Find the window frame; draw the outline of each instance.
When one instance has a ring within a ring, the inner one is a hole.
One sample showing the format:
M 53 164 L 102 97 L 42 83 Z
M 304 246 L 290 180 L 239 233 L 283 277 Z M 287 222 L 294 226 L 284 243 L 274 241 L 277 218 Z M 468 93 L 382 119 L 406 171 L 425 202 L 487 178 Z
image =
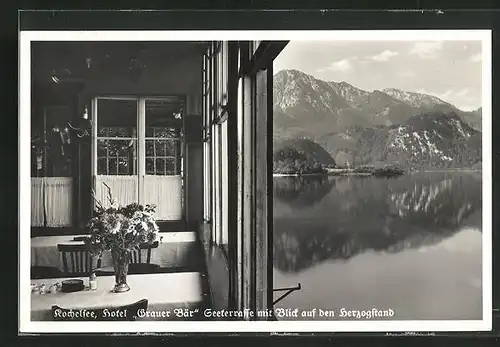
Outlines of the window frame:
M 135 173 L 127 176 L 137 177 L 138 199 L 139 204 L 144 204 L 144 176 L 158 176 L 155 174 L 146 174 L 146 160 L 152 157 L 156 161 L 157 158 L 170 159 L 174 159 L 175 172 L 174 176 L 181 176 L 183 188 L 182 193 L 182 207 L 183 215 L 182 219 L 185 219 L 185 202 L 186 197 L 184 168 L 182 164 L 185 154 L 185 121 L 186 113 L 183 113 L 179 124 L 177 137 L 167 139 L 175 141 L 177 150 L 177 156 L 157 156 L 155 152 L 154 157 L 146 156 L 146 141 L 159 139 L 151 136 L 146 136 L 146 101 L 164 101 L 174 97 L 184 105 L 183 109 L 186 110 L 186 96 L 174 95 L 157 96 L 137 95 L 132 96 L 126 95 L 107 95 L 105 96 L 94 96 L 91 100 L 91 112 L 90 116 L 91 122 L 91 168 L 92 186 L 95 191 L 97 176 L 124 176 L 119 174 L 113 175 L 103 175 L 98 173 L 98 140 L 131 140 L 136 141 Z M 99 136 L 98 131 L 98 121 L 99 117 L 98 110 L 98 104 L 99 100 L 111 100 L 134 101 L 137 103 L 136 118 L 137 123 L 136 132 L 136 137 L 117 137 Z M 95 201 L 92 201 L 92 208 L 95 208 Z M 164 174 L 163 176 L 171 176 L 171 174 Z

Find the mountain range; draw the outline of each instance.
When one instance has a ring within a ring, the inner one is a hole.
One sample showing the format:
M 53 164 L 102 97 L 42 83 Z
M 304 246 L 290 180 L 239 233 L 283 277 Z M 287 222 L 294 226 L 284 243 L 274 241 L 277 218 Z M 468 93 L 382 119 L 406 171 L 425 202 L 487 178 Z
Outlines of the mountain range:
M 405 166 L 460 167 L 474 165 L 481 161 L 481 130 L 482 108 L 471 112 L 460 110 L 455 106 L 434 96 L 390 88 L 370 92 L 357 88 L 346 82 L 329 82 L 318 79 L 297 70 L 282 70 L 275 75 L 273 80 L 274 116 L 274 133 L 275 143 L 288 139 L 309 139 L 321 145 L 338 164 L 371 164 L 377 162 L 396 162 Z

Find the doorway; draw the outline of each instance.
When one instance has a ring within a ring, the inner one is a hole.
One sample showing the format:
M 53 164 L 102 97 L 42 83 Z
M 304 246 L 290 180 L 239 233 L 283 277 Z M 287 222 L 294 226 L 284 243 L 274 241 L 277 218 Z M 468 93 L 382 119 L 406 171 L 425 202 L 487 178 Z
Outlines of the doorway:
M 185 98 L 177 96 L 165 97 L 113 97 L 95 97 L 92 102 L 92 173 L 95 196 L 104 206 L 110 206 L 112 198 L 120 205 L 124 205 L 136 202 L 143 205 L 156 205 L 156 218 L 160 221 L 180 221 L 185 219 L 184 160 L 185 143 L 184 138 L 184 120 Z

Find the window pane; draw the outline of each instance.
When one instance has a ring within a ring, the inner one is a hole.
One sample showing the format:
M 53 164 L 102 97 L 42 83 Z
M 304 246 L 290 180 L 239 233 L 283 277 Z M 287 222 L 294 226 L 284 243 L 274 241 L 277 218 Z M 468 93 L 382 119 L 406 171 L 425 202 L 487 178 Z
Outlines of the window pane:
M 101 127 L 99 128 L 98 129 L 98 137 L 107 137 L 108 135 L 108 133 L 109 127 Z
M 134 168 L 128 157 L 121 157 L 119 158 L 118 159 L 118 174 L 121 175 L 135 175 Z
M 179 128 L 165 127 L 154 127 L 153 130 L 153 137 L 158 138 L 179 138 L 180 136 L 180 130 Z
M 146 155 L 147 157 L 151 157 L 155 156 L 154 143 L 154 141 L 152 140 L 146 140 Z
M 108 164 L 109 162 L 108 174 L 111 175 L 117 175 L 118 171 L 118 165 L 117 167 L 118 162 L 117 158 L 110 158 Z
M 108 155 L 110 157 L 116 157 L 118 156 L 118 152 L 121 144 L 116 142 L 117 141 L 107 141 Z
M 171 141 L 167 141 L 166 146 L 166 156 L 176 157 L 179 155 L 178 150 L 179 145 L 179 141 L 173 140 L 169 140 Z
M 97 140 L 97 156 L 100 157 L 105 157 L 107 156 L 108 142 L 107 140 Z
M 117 152 L 119 156 L 125 156 L 129 157 L 135 155 L 136 151 L 136 141 L 134 140 L 124 140 L 126 141 L 120 140 L 113 140 L 116 144 L 118 148 Z
M 137 172 L 137 157 L 136 140 L 116 140 L 97 140 L 98 163 L 97 174 L 102 175 L 135 175 Z M 109 160 L 109 167 L 106 166 L 106 160 Z M 103 163 L 99 163 L 102 159 Z
M 155 168 L 154 170 L 155 165 L 154 158 L 146 158 L 146 174 L 149 175 L 154 175 L 155 173 Z
M 184 104 L 183 100 L 177 97 L 166 97 L 168 98 L 153 100 L 146 100 L 146 129 L 149 127 L 161 127 L 177 125 L 181 126 L 184 110 Z
M 146 174 L 151 175 L 175 175 L 180 173 L 180 164 L 182 154 L 180 150 L 180 146 L 182 135 L 182 120 L 184 109 L 184 101 L 174 96 L 160 100 L 146 100 L 146 157 Z
M 155 163 L 156 161 L 156 170 L 155 174 L 158 175 L 164 175 L 165 173 L 165 159 L 163 158 L 156 158 Z
M 167 169 L 166 174 L 169 175 L 178 175 L 179 173 L 176 167 L 176 159 L 172 158 L 167 158 L 166 161 L 166 167 Z
M 166 154 L 166 145 L 167 141 L 163 140 L 155 140 L 156 154 L 156 156 L 165 156 Z
M 137 137 L 137 102 L 134 100 L 103 100 L 101 99 L 97 101 L 98 113 L 97 117 L 98 121 L 98 136 L 115 137 Z
M 71 172 L 72 141 L 67 123 L 71 121 L 71 110 L 69 107 L 59 106 L 57 107 L 46 107 L 43 112 L 33 114 L 31 122 L 31 165 L 32 177 L 71 177 Z
M 97 163 L 98 168 L 97 169 L 97 173 L 101 175 L 103 175 L 107 174 L 108 170 L 107 169 L 107 159 L 105 158 L 98 158 Z

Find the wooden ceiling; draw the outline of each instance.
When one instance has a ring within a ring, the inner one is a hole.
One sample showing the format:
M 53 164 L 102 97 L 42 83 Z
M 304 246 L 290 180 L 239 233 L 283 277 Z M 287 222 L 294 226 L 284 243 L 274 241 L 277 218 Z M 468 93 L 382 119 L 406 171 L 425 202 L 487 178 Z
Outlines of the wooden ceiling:
M 128 71 L 134 68 L 148 68 L 176 62 L 193 55 L 203 55 L 209 42 L 197 42 L 171 41 L 169 42 L 33 42 L 32 47 L 32 83 L 37 84 L 43 84 L 52 81 L 53 75 L 72 80 L 84 79 L 93 74 L 97 74 L 101 71 L 116 70 Z
M 31 59 L 32 71 L 32 90 L 33 100 L 36 104 L 55 105 L 71 102 L 76 98 L 78 94 L 91 79 L 98 79 L 104 75 L 111 76 L 128 76 L 133 80 L 134 70 L 140 70 L 149 69 L 161 71 L 170 65 L 193 56 L 202 56 L 205 52 L 208 42 L 197 42 L 171 41 L 169 42 L 33 42 Z M 52 77 L 57 77 L 60 81 L 69 83 L 55 83 Z

